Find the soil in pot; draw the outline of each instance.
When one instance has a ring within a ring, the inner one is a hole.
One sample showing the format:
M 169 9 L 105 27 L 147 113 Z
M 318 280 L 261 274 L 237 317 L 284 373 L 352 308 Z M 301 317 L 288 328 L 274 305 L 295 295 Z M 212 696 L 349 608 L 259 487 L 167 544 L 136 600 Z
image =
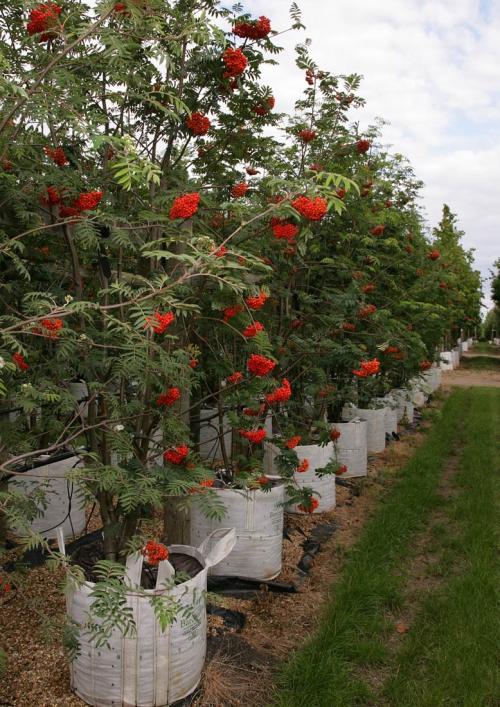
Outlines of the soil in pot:
M 104 548 L 102 539 L 98 539 L 86 545 L 84 545 L 76 549 L 72 556 L 72 560 L 84 570 L 86 580 L 96 583 L 100 580 L 94 572 L 94 568 L 97 562 L 104 559 Z M 178 574 L 182 574 L 186 580 L 194 577 L 202 571 L 203 567 L 197 559 L 191 556 L 180 553 L 169 553 L 168 560 Z M 141 587 L 144 589 L 155 589 L 157 576 L 157 567 L 149 565 L 144 561 L 141 577 Z

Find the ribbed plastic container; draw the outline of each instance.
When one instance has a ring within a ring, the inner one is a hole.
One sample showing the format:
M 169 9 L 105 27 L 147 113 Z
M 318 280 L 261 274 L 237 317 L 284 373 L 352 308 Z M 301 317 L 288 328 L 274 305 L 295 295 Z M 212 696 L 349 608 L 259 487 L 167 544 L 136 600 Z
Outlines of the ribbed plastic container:
M 454 348 L 451 353 L 452 353 L 452 361 L 453 365 L 456 369 L 460 364 L 460 352 L 458 348 Z
M 385 433 L 390 436 L 398 431 L 398 413 L 397 404 L 394 398 L 391 395 L 387 395 L 382 398 L 375 398 L 373 403 L 379 407 L 384 408 L 385 412 L 384 420 L 385 426 Z
M 127 584 L 130 588 L 126 595 L 127 605 L 132 612 L 137 631 L 125 638 L 117 627 L 106 644 L 98 648 L 84 629 L 93 600 L 91 594 L 95 586 L 92 582 L 87 582 L 67 594 L 67 612 L 70 619 L 80 627 L 79 636 L 80 652 L 71 665 L 71 686 L 75 693 L 88 704 L 103 707 L 164 707 L 184 698 L 195 690 L 200 680 L 206 653 L 206 618 L 205 597 L 208 569 L 220 561 L 231 551 L 235 541 L 234 529 L 217 530 L 218 541 L 213 536 L 197 548 L 180 545 L 169 546 L 170 553 L 181 553 L 194 558 L 204 567 L 195 577 L 168 590 L 161 586 L 175 574 L 172 566 L 168 561 L 160 562 L 156 589 L 133 591 L 139 586 L 143 561 L 141 552 L 128 557 L 126 573 Z M 152 597 L 163 597 L 176 603 L 180 610 L 175 621 L 162 631 L 150 602 Z
M 409 423 L 413 422 L 414 416 L 414 408 L 410 392 L 406 389 L 395 389 L 391 391 L 391 396 L 394 397 L 397 406 L 398 422 L 402 421 L 404 417 Z
M 312 513 L 320 513 L 332 510 L 336 506 L 335 483 L 335 475 L 328 475 L 321 477 L 316 475 L 315 470 L 324 467 L 332 460 L 334 452 L 333 442 L 331 442 L 324 446 L 314 445 L 301 445 L 296 447 L 295 450 L 300 461 L 307 459 L 309 463 L 308 471 L 294 474 L 294 480 L 299 488 L 309 487 L 316 493 L 315 497 L 319 502 L 318 507 Z M 296 504 L 287 504 L 287 511 L 300 514 L 303 513 Z
M 385 408 L 371 409 L 358 408 L 353 406 L 345 406 L 342 412 L 343 419 L 349 420 L 358 417 L 367 422 L 367 449 L 368 453 L 378 453 L 384 451 L 385 447 L 385 417 L 386 413 Z
M 440 374 L 441 370 L 434 367 L 422 373 L 422 387 L 425 393 L 432 393 L 436 390 L 439 385 L 438 380 L 438 369 Z
M 433 392 L 439 388 L 441 384 L 442 378 L 442 370 L 438 365 L 434 364 L 433 365 L 429 372 L 430 376 L 430 384 Z
M 77 535 L 84 530 L 86 522 L 85 516 L 84 499 L 82 493 L 74 483 L 66 478 L 67 473 L 83 463 L 81 458 L 75 455 L 30 469 L 26 472 L 27 476 L 19 475 L 9 480 L 9 488 L 22 488 L 24 493 L 31 494 L 38 490 L 44 490 L 44 507 L 40 505 L 40 514 L 30 524 L 31 528 L 47 539 L 57 538 L 57 529 L 62 528 L 65 536 Z
M 220 439 L 218 439 L 219 431 L 219 423 L 218 410 L 215 408 L 203 408 L 200 413 L 200 442 L 199 451 L 201 458 L 209 460 L 222 460 L 222 455 Z M 230 424 L 226 415 L 223 419 L 224 445 L 229 456 L 231 453 L 232 434 Z
M 451 351 L 444 351 L 440 353 L 441 360 L 440 367 L 442 371 L 448 371 L 453 370 L 454 366 L 454 357 Z
M 468 341 L 463 341 L 461 345 L 462 347 L 462 352 L 468 352 L 469 348 L 469 346 Z
M 211 531 L 222 526 L 234 527 L 236 532 L 236 543 L 230 554 L 221 562 L 211 570 L 211 574 L 267 580 L 274 578 L 280 573 L 282 566 L 283 521 L 284 517 L 284 485 L 275 486 L 268 492 L 257 490 L 213 489 L 225 506 L 226 512 L 221 520 L 207 518 L 196 502 L 191 505 L 191 543 L 195 545 L 202 541 Z
M 418 408 L 424 407 L 426 403 L 428 395 L 427 389 L 428 387 L 423 380 L 419 379 L 413 379 L 410 383 L 411 396 L 411 400 L 414 406 Z
M 339 464 L 347 466 L 348 471 L 339 478 L 344 479 L 349 478 L 362 477 L 367 475 L 367 433 L 368 423 L 364 420 L 355 419 L 349 422 L 335 423 L 331 423 L 331 428 L 335 429 L 341 433 L 340 437 L 334 442 L 334 453 Z

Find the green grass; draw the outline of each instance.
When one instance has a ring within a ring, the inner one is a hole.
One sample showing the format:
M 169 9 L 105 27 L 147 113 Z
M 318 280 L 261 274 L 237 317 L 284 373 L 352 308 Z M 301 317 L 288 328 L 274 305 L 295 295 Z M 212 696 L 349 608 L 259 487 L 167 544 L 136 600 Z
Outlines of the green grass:
M 448 502 L 446 510 L 451 521 L 450 528 L 436 545 L 442 552 L 443 585 L 423 601 L 414 626 L 407 636 L 403 649 L 396 659 L 396 671 L 386 687 L 385 695 L 390 704 L 402 707 L 449 705 L 464 707 L 479 707 L 497 704 L 496 697 L 499 688 L 497 667 L 495 657 L 498 653 L 498 621 L 496 589 L 499 584 L 496 535 L 498 512 L 498 446 L 495 433 L 500 423 L 500 393 L 482 388 L 474 394 L 467 422 L 468 433 L 456 481 L 458 495 Z
M 460 364 L 461 368 L 469 370 L 500 370 L 500 358 L 496 358 L 488 356 L 478 356 L 474 358 L 468 358 L 462 357 Z
M 473 353 L 493 353 L 500 354 L 500 347 L 490 344 L 486 342 L 478 342 L 469 350 Z
M 494 406 L 498 417 L 500 391 L 485 389 L 456 390 L 445 403 L 442 414 L 433 427 L 425 442 L 403 469 L 399 480 L 389 492 L 348 557 L 339 584 L 333 589 L 316 636 L 285 665 L 276 704 L 282 707 L 419 706 L 481 707 L 491 704 L 494 650 L 491 644 L 494 620 L 493 559 L 491 554 L 494 532 L 493 501 L 494 419 L 492 413 Z M 438 486 L 444 464 L 455 447 L 464 444 L 461 478 L 461 492 L 453 507 L 454 517 L 460 527 L 459 542 L 444 526 L 433 530 L 432 544 L 443 551 L 439 570 L 447 579 L 444 586 L 418 608 L 415 627 L 402 638 L 402 651 L 393 653 L 386 639 L 394 630 L 394 621 L 388 620 L 391 611 L 405 606 L 405 574 L 414 541 L 425 528 L 434 509 L 443 508 Z M 367 670 L 398 675 L 376 691 L 364 679 Z M 451 570 L 458 561 L 466 564 L 458 576 Z

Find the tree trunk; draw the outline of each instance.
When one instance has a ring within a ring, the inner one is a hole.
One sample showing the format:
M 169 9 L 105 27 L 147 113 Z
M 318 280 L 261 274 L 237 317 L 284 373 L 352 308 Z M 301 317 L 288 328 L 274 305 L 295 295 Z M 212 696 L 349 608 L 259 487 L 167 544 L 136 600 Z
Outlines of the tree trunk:
M 165 502 L 164 508 L 163 540 L 167 545 L 177 544 L 190 545 L 190 505 L 188 500 L 184 497 L 171 497 Z

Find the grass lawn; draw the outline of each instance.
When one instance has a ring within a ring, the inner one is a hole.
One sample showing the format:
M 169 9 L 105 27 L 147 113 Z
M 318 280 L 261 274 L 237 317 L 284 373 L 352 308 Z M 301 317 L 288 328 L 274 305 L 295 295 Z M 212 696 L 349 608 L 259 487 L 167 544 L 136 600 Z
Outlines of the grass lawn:
M 500 358 L 496 358 L 491 356 L 484 356 L 478 356 L 474 358 L 468 358 L 462 357 L 460 364 L 461 368 L 469 370 L 500 370 Z
M 494 345 L 486 342 L 476 342 L 470 350 L 470 352 L 475 353 L 484 353 L 486 354 L 491 353 L 496 354 L 500 354 L 500 347 Z
M 500 390 L 480 388 L 456 390 L 447 400 L 425 443 L 403 469 L 400 479 L 388 493 L 348 557 L 342 576 L 332 593 L 315 636 L 284 667 L 279 694 L 274 702 L 282 707 L 339 707 L 360 706 L 423 707 L 480 707 L 497 705 L 498 683 L 495 685 L 497 648 L 496 595 L 497 580 L 495 503 L 498 499 L 498 442 L 495 437 L 500 419 Z

